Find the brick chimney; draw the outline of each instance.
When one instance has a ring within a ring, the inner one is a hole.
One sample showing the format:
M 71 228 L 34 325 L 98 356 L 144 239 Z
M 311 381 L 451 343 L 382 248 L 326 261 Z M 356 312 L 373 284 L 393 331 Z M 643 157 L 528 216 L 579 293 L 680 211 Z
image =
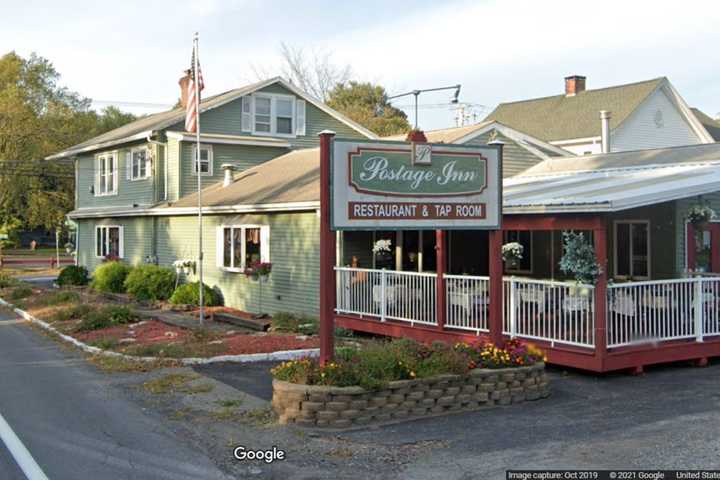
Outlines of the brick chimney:
M 575 75 L 565 77 L 565 92 L 566 96 L 573 96 L 585 90 L 586 80 L 586 76 Z
M 190 74 L 190 70 L 186 70 L 183 77 L 180 78 L 179 82 L 178 82 L 181 90 L 180 101 L 182 107 L 185 108 L 187 107 L 187 86 L 191 79 Z

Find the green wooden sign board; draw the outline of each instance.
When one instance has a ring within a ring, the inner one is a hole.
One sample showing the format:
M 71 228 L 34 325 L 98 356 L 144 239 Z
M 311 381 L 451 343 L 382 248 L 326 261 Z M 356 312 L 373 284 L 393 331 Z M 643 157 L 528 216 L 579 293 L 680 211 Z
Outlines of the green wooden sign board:
M 390 229 L 496 229 L 500 227 L 502 186 L 501 147 L 492 145 L 470 146 L 439 144 L 413 144 L 402 142 L 387 142 L 334 139 L 331 151 L 331 227 L 337 230 L 392 228 Z

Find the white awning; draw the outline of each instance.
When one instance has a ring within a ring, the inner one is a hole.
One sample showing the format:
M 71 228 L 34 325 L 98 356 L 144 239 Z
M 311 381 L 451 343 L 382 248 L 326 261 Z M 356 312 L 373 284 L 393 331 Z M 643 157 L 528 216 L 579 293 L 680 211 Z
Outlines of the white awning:
M 708 162 L 696 164 L 653 165 L 603 169 L 591 171 L 581 171 L 512 177 L 504 180 L 504 213 L 545 213 L 617 211 L 720 191 L 720 162 Z

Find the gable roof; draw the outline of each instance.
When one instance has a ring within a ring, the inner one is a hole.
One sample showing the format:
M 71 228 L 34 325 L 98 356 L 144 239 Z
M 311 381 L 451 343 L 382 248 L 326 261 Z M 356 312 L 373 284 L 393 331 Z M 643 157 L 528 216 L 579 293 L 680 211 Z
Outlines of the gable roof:
M 656 79 L 622 85 L 597 89 L 585 90 L 573 96 L 559 95 L 514 102 L 501 103 L 487 116 L 485 120 L 496 120 L 535 137 L 548 141 L 552 141 L 599 136 L 601 127 L 598 111 L 605 110 L 611 111 L 610 128 L 615 129 L 653 92 L 668 81 L 664 76 Z
M 703 126 L 713 138 L 716 142 L 720 140 L 720 121 L 714 119 L 700 110 L 696 108 L 691 108 L 691 110 L 697 119 Z
M 184 120 L 185 116 L 185 108 L 179 107 L 171 110 L 142 117 L 135 121 L 90 139 L 46 158 L 50 160 L 76 155 L 80 153 L 96 150 L 131 141 L 143 139 L 157 130 L 162 130 Z M 374 133 L 304 92 L 280 77 L 276 77 L 258 82 L 225 92 L 214 96 L 208 97 L 201 101 L 200 108 L 201 113 L 219 107 L 239 98 L 274 84 L 279 84 L 299 97 L 369 138 L 379 138 Z
M 424 132 L 427 138 L 430 143 L 449 143 L 462 144 L 470 141 L 477 137 L 486 133 L 492 130 L 498 131 L 535 155 L 541 158 L 546 159 L 552 156 L 573 156 L 573 153 L 544 141 L 521 132 L 500 122 L 492 120 L 487 120 L 476 124 L 451 128 L 432 130 Z M 404 141 L 406 137 L 405 134 L 382 137 L 382 140 L 397 140 Z

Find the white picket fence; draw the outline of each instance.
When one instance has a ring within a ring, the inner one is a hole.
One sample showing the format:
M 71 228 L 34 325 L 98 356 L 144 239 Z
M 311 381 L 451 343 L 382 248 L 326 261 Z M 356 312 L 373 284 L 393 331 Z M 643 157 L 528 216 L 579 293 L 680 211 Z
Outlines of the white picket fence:
M 707 336 L 720 335 L 720 310 L 718 302 L 720 291 L 720 278 L 713 277 L 670 280 L 648 281 L 614 285 L 608 286 L 608 298 L 607 329 L 608 347 L 617 347 L 684 339 L 695 339 L 701 342 Z
M 720 276 L 683 279 L 625 283 L 608 286 L 607 307 L 607 347 L 614 348 L 631 345 L 686 339 L 701 341 L 706 337 L 720 335 Z M 503 279 L 503 333 L 510 336 L 593 349 L 595 345 L 595 292 L 593 286 L 574 283 L 511 277 Z M 337 313 L 426 325 L 437 325 L 436 296 L 437 274 L 431 273 L 407 272 L 341 267 L 336 267 L 337 283 Z M 446 315 L 445 328 L 469 331 L 479 334 L 489 332 L 489 276 L 445 275 Z

